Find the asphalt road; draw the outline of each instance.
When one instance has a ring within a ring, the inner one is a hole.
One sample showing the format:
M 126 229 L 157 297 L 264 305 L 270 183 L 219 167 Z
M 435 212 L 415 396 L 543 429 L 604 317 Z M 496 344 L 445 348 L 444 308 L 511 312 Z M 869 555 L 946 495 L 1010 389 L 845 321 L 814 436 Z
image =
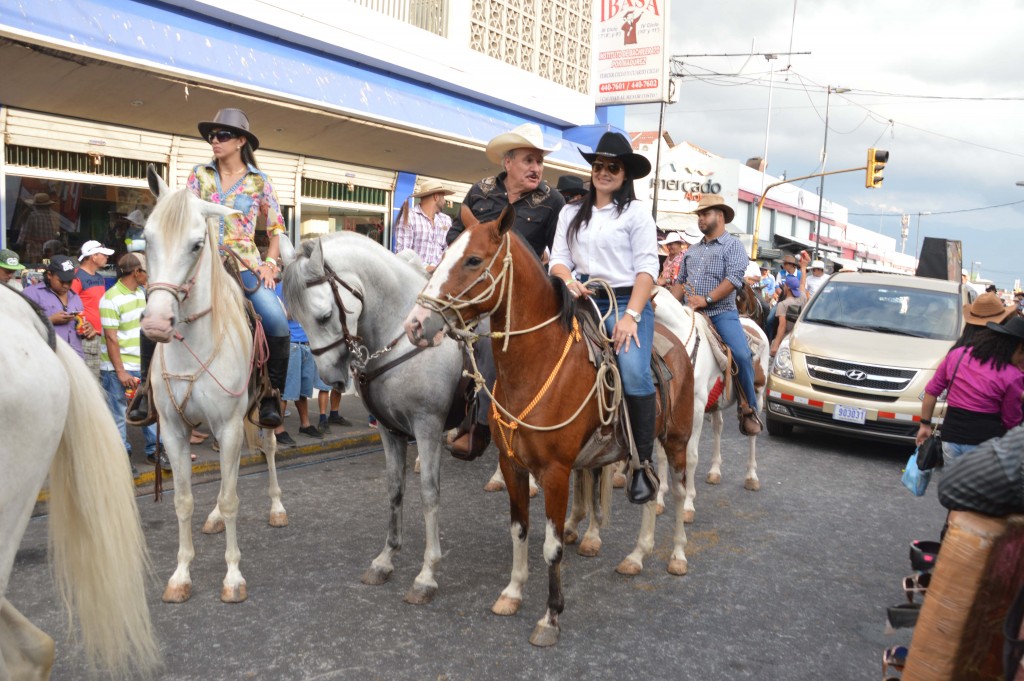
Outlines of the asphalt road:
M 330 681 L 345 679 L 457 680 L 482 679 L 879 679 L 882 648 L 909 642 L 910 631 L 884 634 L 885 607 L 904 601 L 899 581 L 909 572 L 908 543 L 915 538 L 936 538 L 945 516 L 932 490 L 922 499 L 913 498 L 899 483 L 900 471 L 909 453 L 903 449 L 800 432 L 786 439 L 760 436 L 760 492 L 743 490 L 744 442 L 728 420 L 722 486 L 703 484 L 710 460 L 708 431 L 699 470 L 696 522 L 688 526 L 689 575 L 674 578 L 664 570 L 671 545 L 670 515 L 660 517 L 656 550 L 640 577 L 620 577 L 613 568 L 633 547 L 640 516 L 618 489 L 600 557 L 584 559 L 570 549 L 562 565 L 566 600 L 560 644 L 551 649 L 534 649 L 527 638 L 543 611 L 546 592 L 542 523 L 531 526 L 530 579 L 521 613 L 504 619 L 488 611 L 508 580 L 511 556 L 506 495 L 481 491 L 495 466 L 494 449 L 478 462 L 443 461 L 441 527 L 444 554 L 436 599 L 428 606 L 410 606 L 401 599 L 419 570 L 424 543 L 417 479 L 411 471 L 407 492 L 405 545 L 390 583 L 365 587 L 358 578 L 384 544 L 386 521 L 382 454 L 376 450 L 338 452 L 334 459 L 290 463 L 280 476 L 291 524 L 283 530 L 267 526 L 266 475 L 253 469 L 240 480 L 242 570 L 248 582 L 248 601 L 228 606 L 217 599 L 224 570 L 224 538 L 197 533 L 216 498 L 216 483 L 196 487 L 196 559 L 193 565 L 193 599 L 184 605 L 163 605 L 159 595 L 174 566 L 177 541 L 172 498 L 157 504 L 142 496 L 139 503 L 157 576 L 150 590 L 154 624 L 166 662 L 159 679 Z M 59 642 L 56 681 L 84 679 L 82 655 L 70 640 L 45 566 L 46 518 L 32 519 L 7 592 L 12 603 Z M 543 514 L 539 497 L 531 504 L 535 520 Z

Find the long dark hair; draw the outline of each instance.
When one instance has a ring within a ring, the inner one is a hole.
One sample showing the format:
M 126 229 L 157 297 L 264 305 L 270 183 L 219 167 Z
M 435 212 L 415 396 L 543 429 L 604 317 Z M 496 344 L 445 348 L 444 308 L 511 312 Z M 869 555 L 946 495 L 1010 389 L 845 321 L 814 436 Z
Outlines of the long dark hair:
M 567 232 L 567 237 L 569 241 L 577 240 L 579 232 L 583 225 L 589 223 L 593 213 L 593 207 L 596 202 L 596 193 L 592 186 L 579 203 L 580 207 L 570 223 Z M 616 217 L 620 216 L 632 201 L 636 200 L 633 182 L 627 171 L 622 186 L 613 193 L 612 199 L 616 206 Z
M 980 363 L 991 362 L 994 369 L 999 370 L 1012 364 L 1012 357 L 1017 348 L 1024 342 L 1017 337 L 997 332 L 981 326 L 975 334 L 973 345 L 969 351 L 974 358 Z
M 241 159 L 247 166 L 250 165 L 258 169 L 259 167 L 256 160 L 255 155 L 248 137 L 241 151 Z

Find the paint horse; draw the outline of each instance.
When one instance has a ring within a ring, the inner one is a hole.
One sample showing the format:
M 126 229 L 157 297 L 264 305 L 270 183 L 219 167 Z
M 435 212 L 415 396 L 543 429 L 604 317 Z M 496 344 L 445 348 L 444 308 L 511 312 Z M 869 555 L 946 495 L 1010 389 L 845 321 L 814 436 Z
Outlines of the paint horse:
M 405 322 L 410 338 L 421 344 L 438 343 L 443 335 L 436 322 L 439 315 L 451 332 L 473 339 L 467 323 L 489 314 L 497 377 L 493 392 L 496 413 L 492 410 L 491 429 L 510 500 L 513 561 L 511 580 L 491 609 L 497 615 L 513 615 L 519 610 L 528 573 L 527 553 L 529 521 L 528 475 L 532 473 L 542 486 L 546 521 L 543 554 L 548 567 L 549 588 L 546 613 L 537 624 L 529 641 L 537 646 L 555 645 L 559 636 L 559 617 L 564 608 L 560 569 L 564 548 L 563 536 L 571 472 L 575 469 L 596 468 L 626 457 L 629 448 L 601 427 L 609 421 L 598 403 L 609 404 L 603 374 L 591 363 L 587 343 L 581 341 L 576 305 L 560 280 L 550 278 L 529 247 L 511 229 L 515 212 L 507 207 L 496 221 L 473 225 L 451 244 Z M 677 344 L 664 356 L 673 376 L 657 421 L 657 433 L 669 457 L 673 478 L 680 483 L 686 466 L 686 449 L 691 430 L 693 385 L 690 364 L 682 347 Z M 643 506 L 640 535 L 636 547 L 618 566 L 619 573 L 637 574 L 654 547 L 655 505 L 653 500 Z M 686 573 L 684 522 L 680 513 L 677 517 L 669 571 L 674 574 Z M 596 485 L 604 491 L 611 485 Z
M 128 457 L 101 388 L 79 356 L 63 340 L 56 338 L 48 321 L 17 293 L 0 284 L 0 318 L 5 326 L 0 338 L 0 371 L 5 379 L 0 395 L 0 472 L 0 631 L 0 679 L 48 679 L 54 659 L 54 641 L 20 614 L 4 596 L 17 550 L 39 493 L 49 473 L 49 526 L 52 569 L 66 612 L 77 614 L 89 666 L 117 676 L 150 677 L 159 660 L 144 591 L 148 565 Z
M 151 166 L 149 172 L 149 186 L 158 200 L 145 228 L 149 278 L 147 307 L 141 324 L 143 333 L 159 343 L 150 372 L 151 394 L 161 418 L 162 438 L 175 480 L 174 502 L 179 531 L 178 564 L 163 593 L 163 601 L 178 603 L 188 600 L 191 594 L 190 564 L 194 557 L 191 523 L 193 508 L 189 446 L 191 429 L 201 422 L 207 424 L 219 445 L 221 480 L 217 504 L 202 527 L 205 533 L 225 531 L 227 572 L 221 588 L 222 602 L 241 602 L 247 598 L 246 582 L 239 569 L 240 555 L 237 537 L 238 497 L 236 489 L 244 431 L 243 420 L 251 406 L 250 382 L 260 338 L 255 343 L 244 312 L 242 290 L 225 269 L 218 251 L 217 220 L 236 213 L 231 209 L 201 200 L 184 188 L 171 191 Z M 275 464 L 276 440 L 273 433 L 265 432 L 263 449 L 268 461 L 270 506 L 269 525 L 282 528 L 288 521 L 281 499 Z

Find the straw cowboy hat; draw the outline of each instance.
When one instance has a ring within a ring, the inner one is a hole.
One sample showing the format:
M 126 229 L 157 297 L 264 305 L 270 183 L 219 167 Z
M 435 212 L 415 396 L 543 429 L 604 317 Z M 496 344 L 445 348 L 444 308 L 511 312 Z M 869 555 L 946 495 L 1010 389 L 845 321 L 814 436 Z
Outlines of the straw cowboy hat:
M 259 148 L 259 141 L 256 135 L 251 132 L 248 118 L 242 110 L 235 108 L 226 108 L 218 111 L 212 121 L 199 122 L 198 127 L 201 137 L 205 140 L 210 132 L 215 129 L 228 130 L 246 137 L 253 152 Z
M 724 213 L 725 223 L 728 224 L 732 222 L 735 216 L 734 210 L 725 203 L 725 199 L 721 195 L 713 194 L 704 194 L 701 197 L 696 208 L 693 213 L 698 214 L 706 210 L 715 209 L 721 210 Z
M 1015 307 L 1005 307 L 1000 298 L 995 293 L 983 293 L 976 298 L 974 302 L 963 307 L 964 318 L 966 323 L 978 326 L 983 326 L 990 322 L 1001 323 L 1014 313 Z
M 450 195 L 455 194 L 455 192 L 446 188 L 437 180 L 430 179 L 425 181 L 418 190 L 413 193 L 411 197 L 420 198 L 431 195 L 441 193 L 445 195 Z
M 523 148 L 537 149 L 546 155 L 558 149 L 561 145 L 545 146 L 542 130 L 535 124 L 527 123 L 521 125 L 506 133 L 502 133 L 488 142 L 485 153 L 488 159 L 495 164 L 501 164 L 504 155 L 511 150 Z
M 33 199 L 25 201 L 28 205 L 41 206 L 46 206 L 53 205 L 54 202 L 48 193 L 41 192 L 34 195 Z
M 623 134 L 609 131 L 603 134 L 596 148 L 593 153 L 580 153 L 591 166 L 599 157 L 617 159 L 623 164 L 628 178 L 635 180 L 647 176 L 651 170 L 650 161 L 644 156 L 633 151 L 632 145 Z

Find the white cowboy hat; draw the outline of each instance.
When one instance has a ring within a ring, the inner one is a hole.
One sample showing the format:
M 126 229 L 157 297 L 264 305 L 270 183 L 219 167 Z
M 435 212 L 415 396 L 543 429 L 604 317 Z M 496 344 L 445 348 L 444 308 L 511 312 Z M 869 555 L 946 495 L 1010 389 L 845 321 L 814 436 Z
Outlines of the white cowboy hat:
M 661 245 L 666 246 L 673 243 L 682 243 L 683 241 L 678 232 L 672 232 L 667 235 L 665 239 L 658 242 Z
M 147 219 L 144 213 L 141 210 L 137 209 L 131 212 L 126 216 L 126 220 L 140 227 L 144 227 L 146 223 Z
M 688 226 L 678 232 L 684 241 L 689 245 L 693 245 L 699 242 L 703 239 L 703 234 L 694 226 Z
M 485 153 L 489 161 L 500 165 L 504 156 L 509 151 L 521 148 L 530 148 L 540 150 L 545 156 L 561 147 L 559 142 L 550 147 L 545 146 L 543 134 L 539 126 L 531 123 L 525 123 L 506 133 L 502 133 L 488 142 Z
M 439 180 L 430 179 L 425 181 L 411 196 L 415 198 L 419 198 L 439 193 L 447 195 L 455 194 L 455 191 L 446 189 Z
M 823 261 L 819 260 L 816 260 L 811 263 L 810 268 L 811 269 L 824 269 L 825 266 Z
M 761 279 L 760 267 L 756 261 L 750 261 L 747 266 L 743 276 L 746 278 L 752 278 Z

